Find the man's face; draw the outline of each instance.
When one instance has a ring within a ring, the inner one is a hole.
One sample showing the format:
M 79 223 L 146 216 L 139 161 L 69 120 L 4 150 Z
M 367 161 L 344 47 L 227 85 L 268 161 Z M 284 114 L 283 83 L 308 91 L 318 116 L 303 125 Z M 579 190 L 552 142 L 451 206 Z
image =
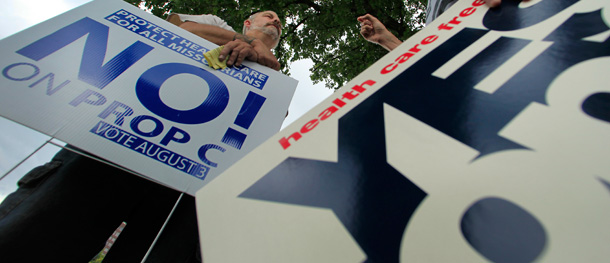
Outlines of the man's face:
M 250 29 L 255 29 L 260 30 L 267 34 L 272 35 L 273 39 L 278 39 L 281 34 L 282 30 L 282 26 L 279 18 L 275 12 L 271 11 L 264 11 L 257 14 L 252 20 L 251 24 Z

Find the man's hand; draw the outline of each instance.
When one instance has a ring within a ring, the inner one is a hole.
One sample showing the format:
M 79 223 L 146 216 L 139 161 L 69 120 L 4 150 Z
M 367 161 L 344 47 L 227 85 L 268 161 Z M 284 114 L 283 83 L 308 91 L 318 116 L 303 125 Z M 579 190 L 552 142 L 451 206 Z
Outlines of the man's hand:
M 245 58 L 251 61 L 258 61 L 258 56 L 256 52 L 251 45 L 241 40 L 237 39 L 229 42 L 225 44 L 222 50 L 219 55 L 219 60 L 222 61 L 228 56 L 227 66 L 241 66 L 241 65 Z
M 501 1 L 502 0 L 484 0 L 488 6 L 494 8 L 492 7 L 496 7 L 500 5 Z M 531 0 L 523 0 L 523 2 L 527 2 Z
M 367 14 L 356 19 L 360 22 L 361 28 L 360 33 L 367 41 L 379 44 L 382 37 L 383 32 L 387 31 L 387 28 L 375 17 L 369 14 Z
M 276 70 L 280 70 L 280 64 L 277 59 L 265 44 L 261 41 L 257 39 L 251 39 L 249 43 L 237 37 L 236 39 L 225 44 L 223 49 L 219 55 L 219 60 L 223 60 L 228 56 L 227 65 L 230 66 L 234 65 L 240 67 L 244 59 L 252 61 Z
M 360 22 L 361 28 L 360 33 L 367 41 L 378 44 L 391 51 L 403 42 L 394 36 L 377 18 L 369 14 L 367 14 L 356 19 Z
M 500 5 L 501 1 L 502 0 L 484 0 L 489 7 L 495 7 Z
M 255 39 L 251 44 L 258 56 L 257 62 L 262 65 L 266 66 L 273 69 L 277 71 L 279 70 L 281 66 L 277 59 L 270 50 L 270 48 L 264 44 L 261 40 Z

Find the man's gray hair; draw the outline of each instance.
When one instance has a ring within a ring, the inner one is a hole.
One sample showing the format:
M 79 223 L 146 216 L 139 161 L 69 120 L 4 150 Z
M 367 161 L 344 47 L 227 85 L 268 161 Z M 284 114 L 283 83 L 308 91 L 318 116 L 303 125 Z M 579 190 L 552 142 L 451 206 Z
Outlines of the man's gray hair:
M 252 22 L 259 14 L 264 12 L 265 11 L 260 11 L 249 16 L 246 20 Z M 271 49 L 275 49 L 279 43 L 279 33 L 281 32 L 277 32 L 277 39 L 274 38 L 275 43 L 271 48 Z M 242 34 L 245 35 L 249 29 L 247 28 L 245 24 L 244 25 L 242 30 Z M 252 28 L 252 25 L 251 26 Z
M 262 12 L 258 12 L 256 13 L 255 13 L 249 16 L 247 20 L 251 21 L 252 22 L 255 17 L 260 13 Z M 248 29 L 244 23 L 244 25 L 242 30 L 242 34 L 244 34 L 245 35 L 248 30 Z

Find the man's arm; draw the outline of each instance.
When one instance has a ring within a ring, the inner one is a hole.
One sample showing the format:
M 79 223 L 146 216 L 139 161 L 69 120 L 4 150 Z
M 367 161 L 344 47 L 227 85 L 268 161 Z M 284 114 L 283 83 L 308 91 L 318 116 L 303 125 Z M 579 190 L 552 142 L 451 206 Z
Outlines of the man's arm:
M 258 39 L 254 39 L 251 43 L 251 44 L 255 51 L 258 55 L 257 62 L 262 65 L 266 66 L 273 69 L 277 71 L 280 70 L 281 66 L 279 62 L 273 53 L 271 52 L 269 47 L 260 40 Z
M 499 6 L 501 2 L 501 0 L 484 0 L 488 6 L 493 8 L 494 7 Z M 523 0 L 526 1 L 530 1 L 528 0 Z
M 219 60 L 223 61 L 228 55 L 227 66 L 240 66 L 245 58 L 246 59 L 253 61 L 258 61 L 258 55 L 252 46 L 248 43 L 240 40 L 236 40 L 237 33 L 216 26 L 187 21 L 182 23 L 180 27 L 194 34 L 218 45 L 225 45 L 219 56 Z
M 224 45 L 229 42 L 233 40 L 233 36 L 237 33 L 218 27 L 218 26 L 196 23 L 197 22 L 186 21 L 181 24 L 180 27 L 209 41 L 214 43 L 218 45 Z
M 262 41 L 256 38 L 250 36 L 239 34 L 235 34 L 234 40 L 240 40 L 247 43 L 251 45 L 257 55 L 257 60 L 253 60 L 260 64 L 271 68 L 277 71 L 281 68 L 281 66 L 277 59 L 271 51 L 269 47 Z M 229 55 L 229 51 L 222 50 L 220 54 L 219 59 L 224 59 L 225 55 Z
M 361 25 L 361 29 L 360 33 L 367 41 L 378 44 L 385 48 L 386 50 L 391 51 L 400 45 L 402 42 L 387 29 L 377 18 L 369 14 L 365 15 L 357 18 Z
M 227 65 L 231 66 L 232 65 L 240 66 L 244 59 L 247 59 L 276 70 L 279 70 L 281 66 L 277 59 L 267 46 L 261 40 L 240 34 L 234 33 L 233 40 L 224 45 L 224 47 L 219 55 L 219 60 L 223 60 L 228 56 Z
M 228 57 L 227 66 L 240 66 L 245 58 L 263 65 L 278 70 L 280 69 L 280 64 L 266 45 L 260 40 L 212 25 L 202 24 L 194 22 L 177 22 L 174 18 L 175 24 L 178 23 L 180 27 L 205 39 L 216 44 L 225 46 L 219 56 L 219 60 L 223 60 Z
M 380 45 L 389 51 L 391 51 L 400 45 L 402 42 L 389 31 L 387 29 L 379 20 L 370 14 L 367 14 L 356 19 L 360 22 L 361 28 L 360 32 L 363 37 L 370 42 L 375 43 Z M 501 0 L 484 0 L 489 7 L 495 7 L 500 6 Z M 530 0 L 523 0 L 528 1 Z
M 170 14 L 167 19 L 167 21 L 186 30 L 199 36 L 205 39 L 218 45 L 223 45 L 234 39 L 233 38 L 235 34 L 231 27 L 227 25 L 220 19 L 214 16 L 208 15 L 208 17 L 212 17 L 216 19 L 207 18 L 205 21 L 209 21 L 212 23 L 218 23 L 216 20 L 223 22 L 219 24 L 224 24 L 226 28 L 222 28 L 221 26 L 215 24 L 203 23 L 205 22 L 183 21 L 180 14 Z M 196 16 L 189 16 L 192 17 L 198 17 Z M 227 28 L 232 30 L 225 29 Z

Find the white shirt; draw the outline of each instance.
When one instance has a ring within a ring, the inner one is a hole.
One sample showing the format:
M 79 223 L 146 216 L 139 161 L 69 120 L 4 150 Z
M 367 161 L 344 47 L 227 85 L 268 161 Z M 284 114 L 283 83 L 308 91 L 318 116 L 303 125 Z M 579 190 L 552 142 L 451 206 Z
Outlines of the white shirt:
M 176 13 L 183 22 L 187 22 L 188 21 L 197 23 L 217 26 L 230 31 L 234 32 L 236 31 L 223 20 L 220 18 L 214 15 L 209 14 L 195 15 L 177 14 Z

